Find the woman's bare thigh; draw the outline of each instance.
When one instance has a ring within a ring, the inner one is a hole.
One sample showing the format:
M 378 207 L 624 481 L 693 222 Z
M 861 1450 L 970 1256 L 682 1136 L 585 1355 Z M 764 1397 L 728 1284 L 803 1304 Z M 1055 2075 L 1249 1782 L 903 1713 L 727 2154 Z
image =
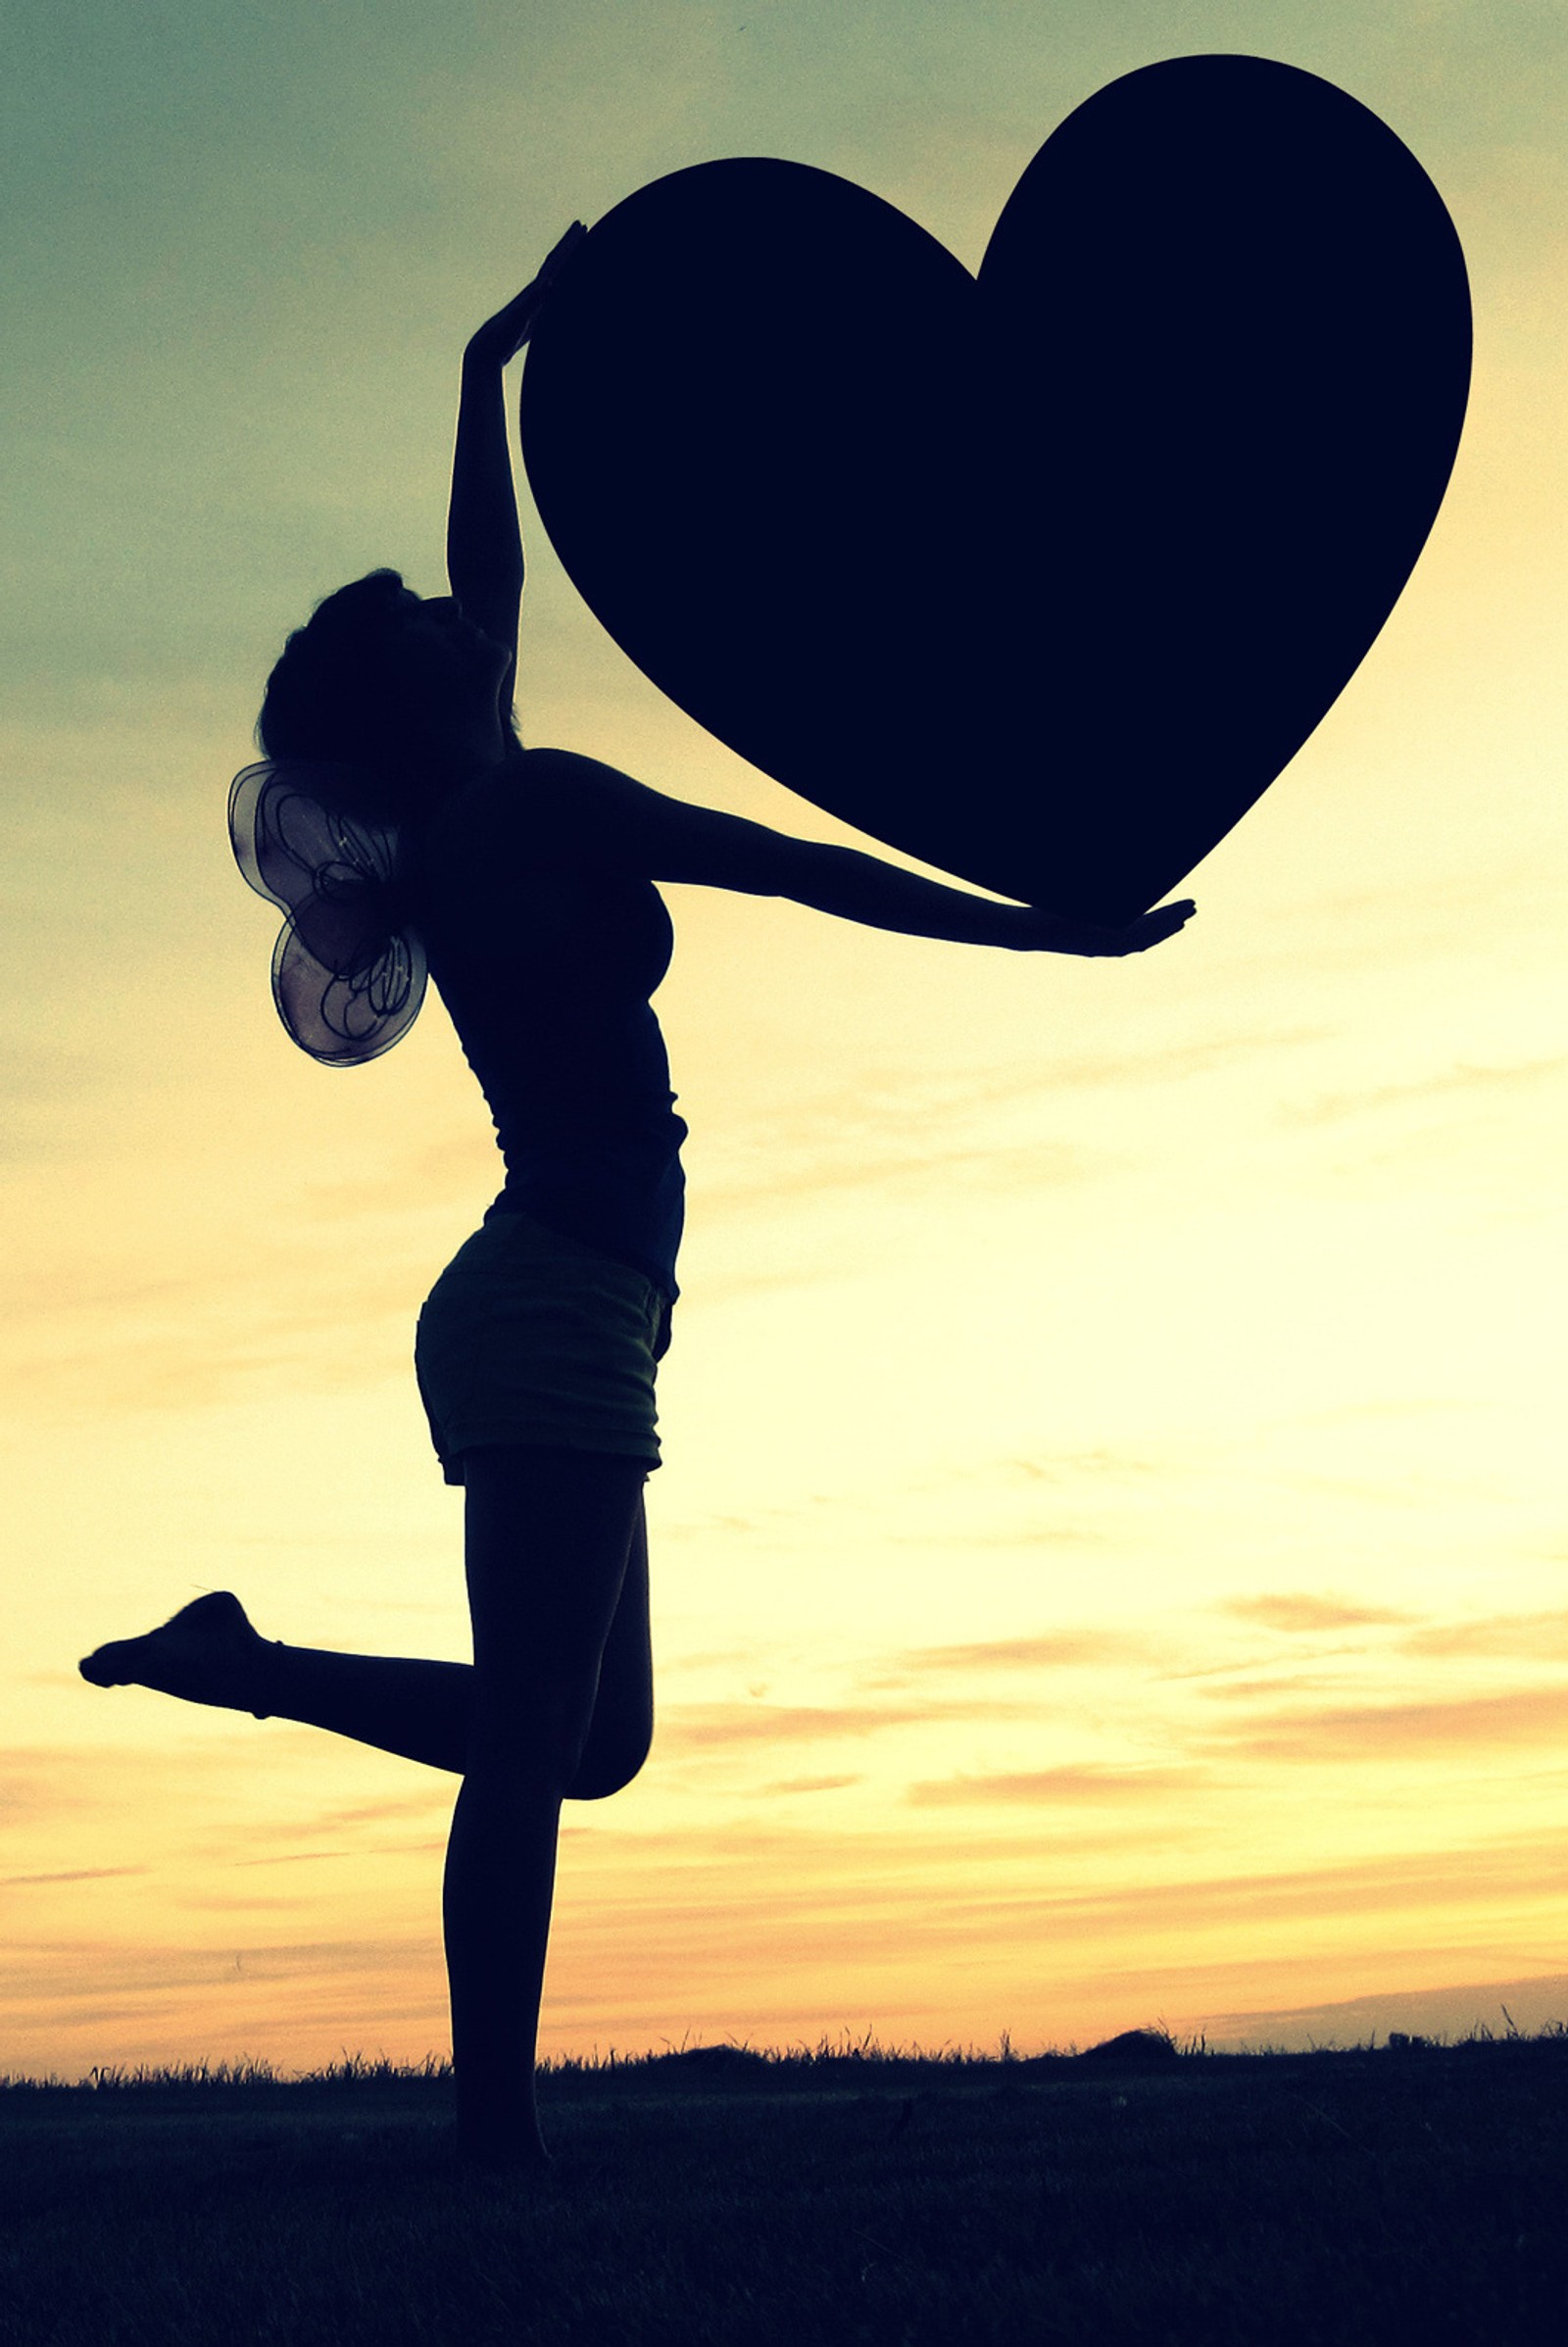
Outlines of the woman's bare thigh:
M 475 1664 L 469 1764 L 501 1762 L 540 1770 L 569 1785 L 587 1745 L 604 1662 L 633 1559 L 641 1519 L 645 1463 L 621 1455 L 521 1445 L 477 1448 L 466 1453 L 466 1562 Z M 639 1613 L 646 1607 L 646 1549 L 642 1549 L 625 1642 L 634 1646 Z

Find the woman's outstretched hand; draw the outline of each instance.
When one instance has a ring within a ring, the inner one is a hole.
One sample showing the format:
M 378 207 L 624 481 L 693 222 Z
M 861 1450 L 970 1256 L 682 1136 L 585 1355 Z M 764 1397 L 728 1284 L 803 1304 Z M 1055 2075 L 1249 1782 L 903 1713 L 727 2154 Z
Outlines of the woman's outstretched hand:
M 1053 952 L 1085 956 L 1120 956 L 1146 951 L 1180 931 L 1197 910 L 1193 900 L 1182 900 L 1148 912 L 1126 926 L 1108 927 L 1031 909 L 1020 914 L 1019 950 Z
M 503 367 L 527 343 L 557 274 L 587 235 L 585 224 L 575 220 L 547 256 L 534 279 L 498 313 L 477 329 L 466 346 L 466 357 L 476 364 Z

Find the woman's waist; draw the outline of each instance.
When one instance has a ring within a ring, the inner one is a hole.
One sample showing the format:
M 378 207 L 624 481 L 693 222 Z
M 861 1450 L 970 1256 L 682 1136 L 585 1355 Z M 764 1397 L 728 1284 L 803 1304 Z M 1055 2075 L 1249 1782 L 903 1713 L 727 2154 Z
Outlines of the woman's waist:
M 553 1189 L 564 1186 L 597 1194 L 638 1198 L 659 1195 L 683 1182 L 680 1150 L 688 1130 L 679 1118 L 659 1129 L 557 1130 L 543 1136 L 535 1129 L 520 1130 L 499 1117 L 494 1120 L 498 1145 L 506 1165 L 509 1187 Z
M 678 1157 L 670 1160 L 660 1179 L 610 1181 L 602 1164 L 587 1169 L 563 1162 L 509 1164 L 504 1187 L 486 1213 L 486 1222 L 515 1220 L 537 1226 L 559 1241 L 564 1250 L 612 1259 L 651 1281 L 671 1300 L 677 1295 L 675 1268 L 684 1225 L 684 1184 Z
M 525 1296 L 538 1302 L 568 1300 L 573 1306 L 592 1296 L 644 1317 L 661 1333 L 660 1352 L 667 1343 L 669 1316 L 677 1292 L 672 1281 L 655 1277 L 656 1266 L 634 1262 L 595 1240 L 573 1234 L 499 1198 L 441 1273 L 427 1304 L 438 1296 L 488 1310 L 498 1295 Z

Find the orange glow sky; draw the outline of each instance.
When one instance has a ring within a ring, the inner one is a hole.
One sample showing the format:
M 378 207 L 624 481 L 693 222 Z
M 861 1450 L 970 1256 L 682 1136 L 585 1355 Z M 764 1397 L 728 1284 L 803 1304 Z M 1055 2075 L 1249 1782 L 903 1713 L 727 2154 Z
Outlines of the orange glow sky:
M 1564 263 L 1567 21 L 1533 0 L 1130 6 L 809 0 L 726 14 L 687 1 L 122 10 L 66 0 L 23 31 L 3 168 L 27 324 L 7 338 L 3 435 L 16 586 L 5 615 L 3 1381 L 9 1623 L 0 1650 L 0 2074 L 253 2054 L 306 2066 L 352 2047 L 416 2061 L 446 2043 L 436 1897 L 451 1781 L 308 1732 L 83 1687 L 74 1657 L 216 1587 L 237 1589 L 265 1635 L 374 1651 L 465 1655 L 458 1503 L 430 1456 L 408 1358 L 417 1302 L 498 1184 L 486 1117 L 438 1002 L 385 1061 L 328 1074 L 287 1045 L 265 985 L 272 926 L 229 862 L 221 810 L 280 638 L 323 591 L 382 561 L 435 592 L 461 342 L 560 233 L 659 172 L 722 153 L 778 153 L 844 172 L 902 205 L 973 266 L 1012 181 L 1059 117 L 1112 75 L 1164 55 L 1241 48 L 1321 72 L 1384 115 L 1437 179 L 1464 238 L 1477 301 L 1478 367 L 1465 446 L 1428 552 L 1366 665 L 1274 791 L 1194 877 L 1199 922 L 1159 953 L 1120 965 L 1017 957 L 860 931 L 787 905 L 671 889 L 679 950 L 660 1002 L 692 1139 L 684 1293 L 661 1391 L 667 1464 L 650 1488 L 662 1720 L 650 1768 L 618 1800 L 568 1813 L 544 2042 L 628 2052 L 685 2039 L 1068 2044 L 1153 2022 L 1255 2043 L 1568 2014 L 1565 1345 L 1568 1131 Z M 520 696 L 524 739 L 580 748 L 665 789 L 817 838 L 851 836 L 707 740 L 634 672 L 577 601 L 534 524 Z

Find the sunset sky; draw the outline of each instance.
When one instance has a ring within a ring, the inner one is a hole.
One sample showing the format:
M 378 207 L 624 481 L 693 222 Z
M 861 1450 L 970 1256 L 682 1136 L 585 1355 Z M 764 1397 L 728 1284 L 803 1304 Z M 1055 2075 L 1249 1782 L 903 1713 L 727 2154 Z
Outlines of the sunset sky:
M 777 155 L 837 171 L 901 206 L 974 268 L 1006 193 L 1054 123 L 1110 77 L 1165 56 L 1241 49 L 1326 74 L 1385 118 L 1436 179 L 1466 245 L 1478 356 L 1465 444 L 1427 553 L 1364 667 L 1276 787 L 1191 879 L 1199 920 L 1156 953 L 1120 963 L 1011 955 L 856 929 L 787 904 L 671 888 L 677 956 L 658 1002 L 691 1137 L 683 1296 L 660 1392 L 666 1465 L 650 1486 L 661 1724 L 645 1775 L 611 1804 L 568 1808 L 543 2035 L 547 2051 L 858 2038 L 1040 2049 L 1154 2024 L 1251 2044 L 1568 2018 L 1567 944 L 1568 19 L 1554 0 L 36 0 L 12 15 L 0 152 L 10 283 L 0 437 L 9 513 L 4 620 L 4 1254 L 0 1261 L 7 1632 L 0 1641 L 0 2073 L 79 2075 L 94 2063 L 446 2051 L 437 1888 L 454 1781 L 305 1730 L 83 1686 L 75 1657 L 228 1587 L 268 1637 L 381 1652 L 466 1657 L 460 1505 L 431 1455 L 409 1360 L 417 1303 L 499 1185 L 487 1115 L 435 998 L 406 1044 L 362 1071 L 322 1071 L 286 1042 L 267 991 L 273 921 L 236 875 L 222 818 L 270 660 L 318 597 L 379 562 L 437 593 L 459 352 L 563 230 L 671 169 L 725 154 Z M 523 738 L 600 756 L 658 788 L 822 840 L 854 837 L 713 744 L 637 673 L 575 596 L 523 498 L 530 569 L 518 696 Z

